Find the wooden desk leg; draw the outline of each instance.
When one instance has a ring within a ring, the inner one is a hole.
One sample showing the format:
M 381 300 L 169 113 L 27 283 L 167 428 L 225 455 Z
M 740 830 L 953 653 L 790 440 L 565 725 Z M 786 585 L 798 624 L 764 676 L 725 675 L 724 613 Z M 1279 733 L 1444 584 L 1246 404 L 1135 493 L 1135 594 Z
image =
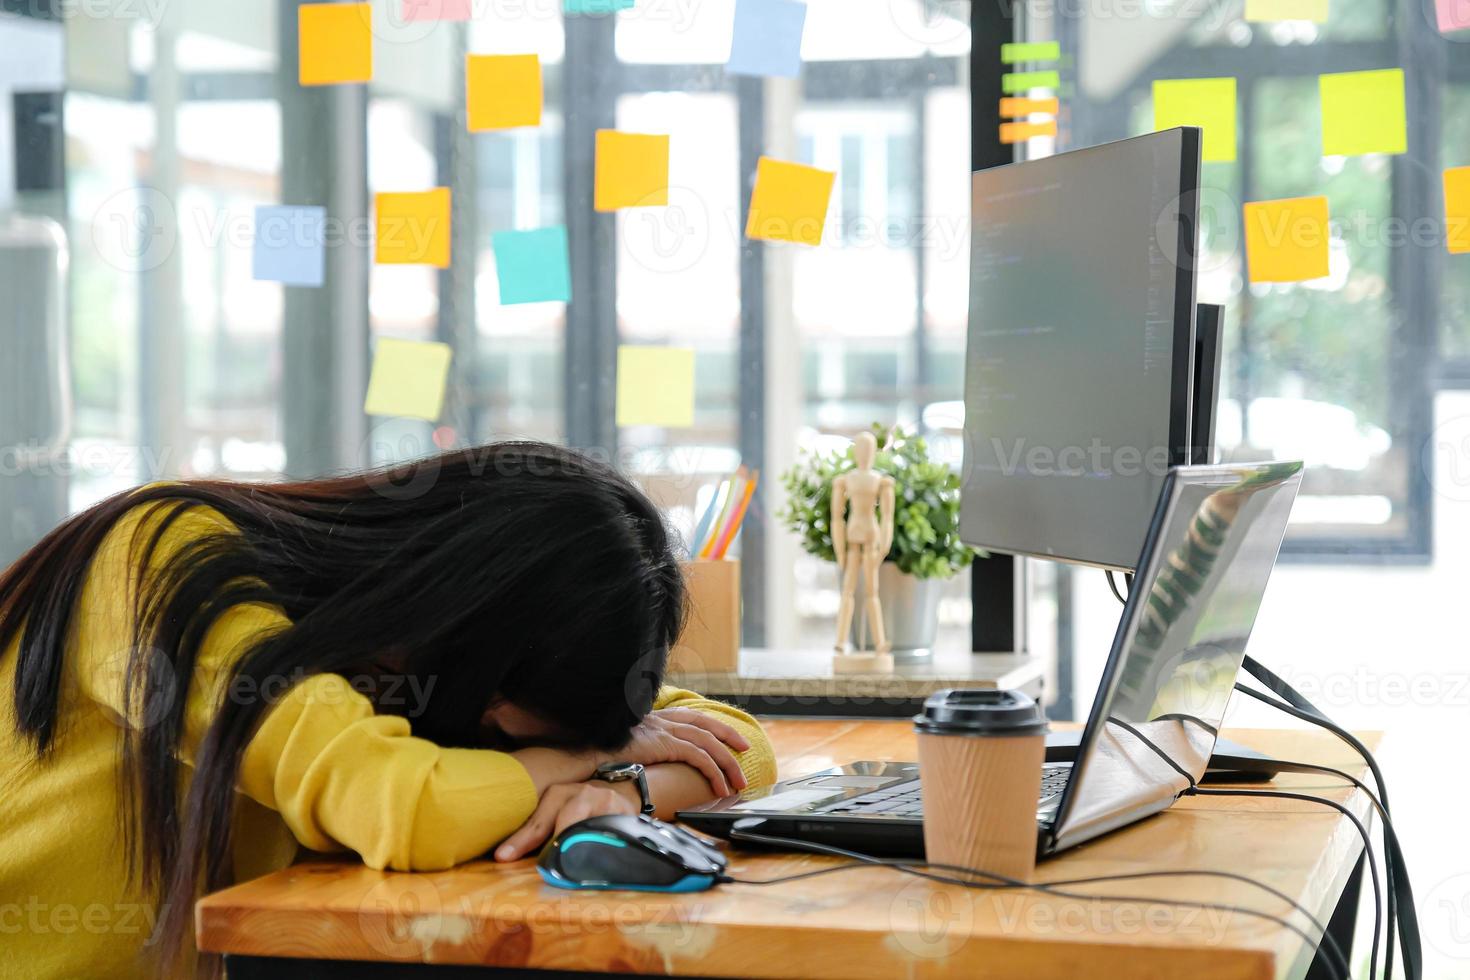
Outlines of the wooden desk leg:
M 1332 915 L 1326 925 L 1328 934 L 1334 939 L 1351 967 L 1354 935 L 1365 871 L 1365 855 L 1361 855 L 1352 871 Z M 1324 951 L 1319 949 L 1306 974 L 1305 980 L 1330 980 L 1338 975 L 1338 971 L 1326 962 Z

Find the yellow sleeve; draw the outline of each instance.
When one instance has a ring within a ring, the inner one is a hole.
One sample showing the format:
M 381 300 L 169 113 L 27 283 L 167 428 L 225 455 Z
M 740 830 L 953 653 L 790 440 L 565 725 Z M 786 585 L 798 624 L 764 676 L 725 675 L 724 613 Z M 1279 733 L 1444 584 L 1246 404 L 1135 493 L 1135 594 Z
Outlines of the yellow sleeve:
M 751 715 L 731 705 L 704 697 L 696 693 L 671 686 L 664 686 L 658 693 L 654 705 L 654 710 L 673 707 L 689 708 L 713 715 L 738 730 L 750 742 L 750 748 L 736 755 L 749 786 L 767 785 L 777 781 L 777 769 L 774 751 L 762 727 Z
M 272 708 L 246 750 L 240 772 L 240 789 L 261 803 L 278 811 L 299 842 L 313 850 L 351 849 L 374 869 L 438 871 L 482 855 L 520 826 L 534 811 L 538 798 L 530 775 L 512 755 L 488 750 L 448 749 L 411 735 L 407 719 L 375 714 L 370 701 L 337 674 L 315 675 L 294 687 Z
M 371 867 L 404 870 L 439 870 L 480 855 L 518 828 L 532 813 L 538 798 L 528 772 L 509 754 L 482 750 L 446 749 L 411 735 L 407 719 L 375 715 L 371 702 L 339 675 L 317 675 L 285 689 L 295 678 L 283 678 L 278 690 L 226 689 L 234 664 L 264 633 L 291 626 L 280 610 L 255 603 L 231 607 L 212 624 L 202 643 L 187 693 L 185 727 L 178 756 L 190 766 L 215 713 L 227 697 L 279 696 L 247 746 L 238 780 L 239 789 L 280 814 L 298 841 L 314 850 L 352 849 Z M 120 519 L 96 555 L 83 596 L 74 667 L 79 691 L 124 725 L 149 725 L 144 704 L 127 705 L 124 689 L 139 551 L 172 504 L 138 507 Z M 177 517 L 156 548 L 149 571 L 161 567 L 193 539 L 235 528 L 212 508 L 193 508 Z M 160 657 L 152 681 L 172 694 L 176 683 Z

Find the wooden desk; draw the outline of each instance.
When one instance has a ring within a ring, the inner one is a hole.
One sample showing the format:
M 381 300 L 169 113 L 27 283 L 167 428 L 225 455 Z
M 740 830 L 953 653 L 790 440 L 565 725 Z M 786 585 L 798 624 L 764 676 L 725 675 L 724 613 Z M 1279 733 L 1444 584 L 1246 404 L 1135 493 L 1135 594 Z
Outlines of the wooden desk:
M 476 964 L 523 970 L 573 970 L 717 977 L 865 978 L 869 977 L 1044 978 L 1107 977 L 1265 980 L 1306 975 L 1312 953 L 1295 935 L 1262 919 L 1143 903 L 1068 900 L 1031 892 L 984 892 L 924 881 L 884 868 L 861 868 L 776 886 L 724 885 L 708 892 L 683 895 L 559 890 L 542 884 L 530 860 L 506 866 L 483 861 L 434 875 L 381 873 L 347 860 L 302 864 L 207 897 L 197 908 L 198 946 L 229 955 L 230 980 L 402 976 L 405 967 L 441 980 L 492 973 L 421 964 Z M 1186 798 L 1162 814 L 1043 863 L 1040 880 L 1164 869 L 1217 869 L 1244 873 L 1281 889 L 1327 923 L 1354 874 L 1362 843 L 1350 823 L 1334 811 L 1307 803 L 1243 798 Z M 905 760 L 916 757 L 910 726 L 903 722 L 769 721 L 783 775 L 792 776 L 858 758 Z M 1231 904 L 1285 914 L 1277 900 L 1246 884 L 1205 878 L 1149 880 L 1077 887 L 1127 896 L 1173 897 Z M 1363 768 L 1345 745 L 1319 732 L 1234 731 L 1228 737 L 1282 758 L 1319 762 L 1359 774 Z M 822 856 L 735 853 L 730 873 L 749 878 L 774 877 L 836 863 Z M 1345 802 L 1366 819 L 1368 800 L 1326 778 L 1286 774 L 1275 782 Z M 392 967 L 321 960 L 391 962 Z

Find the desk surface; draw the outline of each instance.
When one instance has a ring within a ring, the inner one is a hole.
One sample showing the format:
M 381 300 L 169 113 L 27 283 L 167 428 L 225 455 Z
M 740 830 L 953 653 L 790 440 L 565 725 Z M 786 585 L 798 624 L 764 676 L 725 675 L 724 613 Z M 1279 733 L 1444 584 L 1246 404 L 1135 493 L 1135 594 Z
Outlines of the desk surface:
M 692 895 L 563 891 L 542 884 L 530 860 L 506 866 L 483 861 L 433 875 L 376 872 L 349 861 L 304 863 L 207 897 L 197 907 L 198 943 L 204 951 L 261 956 L 472 964 L 635 973 L 763 977 L 1036 977 L 1119 976 L 1213 980 L 1301 976 L 1311 954 L 1290 931 L 1255 917 L 1140 902 L 1071 900 L 1032 892 L 984 892 L 924 881 L 884 868 L 859 868 L 780 885 L 727 885 Z M 1239 798 L 1187 798 L 1166 812 L 1042 863 L 1040 881 L 1161 869 L 1216 869 L 1248 874 L 1281 890 L 1327 921 L 1360 853 L 1360 840 L 1348 821 L 1333 811 L 1302 802 Z M 793 776 L 857 758 L 905 760 L 916 757 L 911 729 L 904 722 L 776 720 L 767 724 L 784 775 Z M 1169 897 L 1230 904 L 1283 914 L 1282 903 L 1250 885 L 1205 877 L 1158 879 L 1076 887 L 1126 897 Z M 1234 730 L 1228 737 L 1283 758 L 1320 762 L 1359 774 L 1362 768 L 1345 745 L 1317 732 Z M 732 854 L 731 874 L 761 879 L 818 868 L 838 861 L 813 855 Z M 1284 774 L 1276 782 L 1351 803 L 1362 817 L 1368 800 L 1325 777 Z

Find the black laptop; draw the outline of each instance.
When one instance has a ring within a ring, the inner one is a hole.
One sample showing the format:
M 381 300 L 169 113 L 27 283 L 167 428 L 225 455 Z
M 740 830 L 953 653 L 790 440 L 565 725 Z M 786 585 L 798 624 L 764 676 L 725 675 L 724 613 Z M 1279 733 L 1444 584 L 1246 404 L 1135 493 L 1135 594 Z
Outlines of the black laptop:
M 1166 478 L 1137 567 L 1135 579 L 1073 762 L 1046 764 L 1037 812 L 1039 854 L 1055 853 L 1167 809 L 1185 788 L 1204 777 L 1301 480 L 1301 462 L 1177 467 Z M 760 817 L 759 833 L 801 839 L 884 855 L 923 856 L 922 817 L 918 763 L 861 760 L 715 801 L 677 814 L 688 825 L 715 836 L 727 836 L 737 820 Z

